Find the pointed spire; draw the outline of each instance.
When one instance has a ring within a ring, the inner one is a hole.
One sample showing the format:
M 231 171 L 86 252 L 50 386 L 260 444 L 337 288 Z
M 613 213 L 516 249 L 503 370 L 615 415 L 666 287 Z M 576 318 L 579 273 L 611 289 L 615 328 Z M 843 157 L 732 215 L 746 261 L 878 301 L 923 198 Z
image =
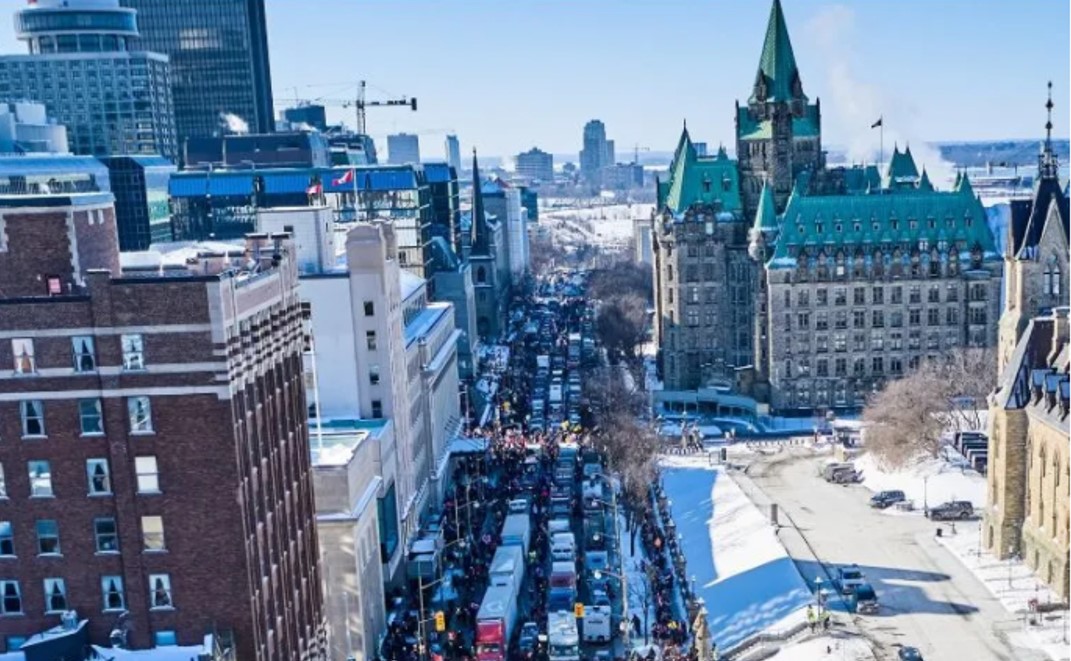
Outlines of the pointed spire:
M 473 173 L 471 213 L 474 238 L 473 245 L 478 255 L 487 248 L 487 228 L 482 196 L 482 183 L 478 164 L 477 149 L 473 147 L 472 171 Z
M 958 181 L 956 188 L 956 191 L 962 194 L 974 197 L 974 193 L 972 185 L 970 183 L 967 173 L 963 172 L 962 176 Z
M 676 149 L 674 155 L 669 171 L 671 176 L 671 180 L 679 165 L 695 160 L 697 157 L 694 146 L 691 140 L 685 123 L 683 130 Z
M 932 183 L 929 178 L 926 170 L 924 165 L 921 177 L 918 186 L 918 190 L 923 191 L 929 192 L 933 192 L 934 189 Z
M 761 231 L 775 231 L 778 227 L 776 209 L 772 191 L 768 180 L 764 180 L 759 203 L 754 222 L 753 229 Z
M 1052 118 L 1052 113 L 1054 106 L 1052 98 L 1052 82 L 1048 81 L 1048 97 L 1045 105 L 1047 112 L 1047 120 L 1045 125 L 1046 135 L 1041 152 L 1039 156 L 1039 179 L 1057 179 L 1059 175 L 1058 161 L 1053 150 L 1051 137 L 1053 125 Z
M 793 50 L 780 0 L 774 0 L 770 13 L 754 89 L 750 101 L 789 101 L 795 98 L 807 99 L 803 94 Z

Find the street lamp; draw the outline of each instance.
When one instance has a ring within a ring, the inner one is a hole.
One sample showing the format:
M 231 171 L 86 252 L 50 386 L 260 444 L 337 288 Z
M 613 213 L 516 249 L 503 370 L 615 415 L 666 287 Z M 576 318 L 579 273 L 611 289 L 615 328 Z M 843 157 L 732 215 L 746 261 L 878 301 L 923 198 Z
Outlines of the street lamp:
M 816 577 L 815 582 L 818 606 L 818 616 L 820 621 L 824 608 L 824 594 L 822 586 L 823 580 L 820 575 Z
M 419 651 L 421 660 L 427 658 L 427 640 L 425 610 L 424 597 L 424 589 L 433 587 L 448 580 L 450 576 L 449 574 L 429 583 L 423 583 L 423 573 L 418 573 L 419 618 Z
M 616 539 L 619 564 L 623 565 L 623 550 L 619 527 L 619 520 L 617 494 L 613 479 L 602 473 L 592 473 L 592 479 L 599 478 L 604 480 L 609 484 L 611 493 L 611 505 L 613 510 L 614 528 L 614 535 Z M 622 620 L 627 620 L 629 616 L 628 585 L 626 576 L 620 575 L 622 587 Z M 623 641 L 626 654 L 631 652 L 629 629 L 627 625 L 622 627 Z

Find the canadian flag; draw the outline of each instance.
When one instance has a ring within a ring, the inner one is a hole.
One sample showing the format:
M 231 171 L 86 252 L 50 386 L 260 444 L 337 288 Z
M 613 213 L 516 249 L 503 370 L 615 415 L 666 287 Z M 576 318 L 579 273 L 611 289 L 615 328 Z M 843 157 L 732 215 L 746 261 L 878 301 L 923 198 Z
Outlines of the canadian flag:
M 338 186 L 348 184 L 353 182 L 354 178 L 354 170 L 349 169 L 340 177 L 333 179 L 333 185 Z
M 322 184 L 318 182 L 312 184 L 307 188 L 306 192 L 308 196 L 318 195 L 322 194 Z

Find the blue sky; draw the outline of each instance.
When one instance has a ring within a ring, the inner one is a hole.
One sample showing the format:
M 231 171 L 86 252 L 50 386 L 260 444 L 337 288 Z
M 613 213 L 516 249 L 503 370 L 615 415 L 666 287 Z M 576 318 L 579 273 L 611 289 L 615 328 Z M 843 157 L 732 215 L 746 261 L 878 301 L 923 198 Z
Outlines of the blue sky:
M 369 80 L 369 97 L 406 94 L 419 98 L 420 111 L 384 109 L 369 111 L 369 130 L 376 138 L 393 131 L 423 132 L 421 146 L 426 157 L 440 152 L 445 129 L 457 132 L 466 153 L 474 143 L 483 153 L 508 155 L 535 145 L 554 152 L 576 152 L 585 120 L 602 118 L 620 153 L 636 144 L 656 150 L 672 150 L 685 117 L 694 140 L 733 142 L 733 101 L 747 99 L 754 77 L 771 2 L 763 0 L 266 0 L 275 97 L 352 97 L 356 79 Z M 877 148 L 878 132 L 868 127 L 878 114 L 885 115 L 887 152 L 893 142 L 1038 137 L 1044 124 L 1045 82 L 1055 81 L 1057 137 L 1068 136 L 1069 4 L 1066 0 L 782 0 L 806 94 L 821 98 L 825 143 L 861 152 Z M 0 49 L 20 51 L 9 28 L 0 37 Z M 337 109 L 335 118 L 351 118 L 351 110 Z

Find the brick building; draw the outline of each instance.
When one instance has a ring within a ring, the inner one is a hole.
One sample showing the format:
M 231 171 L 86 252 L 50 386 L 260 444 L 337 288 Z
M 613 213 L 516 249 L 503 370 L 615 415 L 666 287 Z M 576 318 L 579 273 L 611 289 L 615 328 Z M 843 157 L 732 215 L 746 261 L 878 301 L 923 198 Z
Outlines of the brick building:
M 24 638 L 58 624 L 61 611 L 74 610 L 87 621 L 91 642 L 107 646 L 112 629 L 125 630 L 128 648 L 200 644 L 211 633 L 217 658 L 260 659 L 323 659 L 326 645 L 302 375 L 302 324 L 295 269 L 286 235 L 250 237 L 246 247 L 223 253 L 191 249 L 172 262 L 150 253 L 131 253 L 131 269 L 121 270 L 112 195 L 104 193 L 0 198 L 0 397 L 0 651 L 15 650 Z

